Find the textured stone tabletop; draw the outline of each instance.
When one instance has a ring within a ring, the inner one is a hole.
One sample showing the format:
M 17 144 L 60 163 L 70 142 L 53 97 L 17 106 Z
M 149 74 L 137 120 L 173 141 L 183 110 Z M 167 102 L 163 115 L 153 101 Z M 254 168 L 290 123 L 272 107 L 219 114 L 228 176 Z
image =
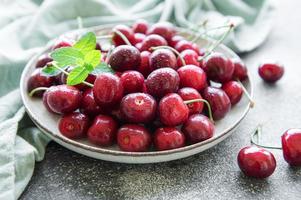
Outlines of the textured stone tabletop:
M 33 177 L 21 199 L 66 200 L 117 199 L 216 199 L 281 199 L 290 200 L 301 199 L 301 168 L 292 168 L 284 161 L 281 151 L 277 150 L 272 151 L 277 159 L 277 167 L 275 173 L 266 180 L 258 180 L 245 177 L 240 171 L 237 165 L 236 158 L 238 151 L 243 147 L 249 144 L 250 134 L 257 124 L 264 122 L 262 142 L 273 145 L 280 145 L 280 137 L 285 130 L 292 127 L 301 127 L 301 66 L 299 62 L 301 50 L 301 12 L 297 9 L 301 8 L 301 1 L 281 1 L 275 21 L 275 25 L 270 36 L 262 46 L 254 51 L 242 56 L 249 68 L 254 84 L 256 106 L 248 115 L 233 135 L 213 148 L 197 155 L 176 161 L 157 164 L 135 165 L 112 163 L 89 158 L 70 151 L 53 142 L 49 144 L 44 161 L 37 163 Z M 257 73 L 257 65 L 266 58 L 278 60 L 285 64 L 286 69 L 285 76 L 275 85 L 268 85 L 261 81 Z

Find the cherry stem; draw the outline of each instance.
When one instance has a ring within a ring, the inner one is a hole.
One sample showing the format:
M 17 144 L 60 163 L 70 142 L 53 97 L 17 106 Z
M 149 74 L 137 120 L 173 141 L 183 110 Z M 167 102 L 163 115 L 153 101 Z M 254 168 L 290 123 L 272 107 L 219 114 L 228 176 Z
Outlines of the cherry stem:
M 106 56 L 105 63 L 108 63 L 108 61 L 110 57 L 112 52 L 115 47 L 114 45 L 111 45 L 109 50 Z
M 260 136 L 262 131 L 262 127 L 263 126 L 259 125 L 258 126 L 251 136 L 251 144 L 253 144 L 260 147 L 271 149 L 281 149 L 279 150 L 283 149 L 280 147 L 272 146 L 268 146 L 260 144 L 259 145 Z M 255 140 L 255 135 L 257 138 L 256 142 Z
M 188 104 L 197 102 L 201 102 L 205 103 L 208 109 L 209 117 L 212 122 L 214 122 L 213 116 L 212 114 L 212 110 L 210 105 L 208 101 L 204 99 L 194 99 L 190 100 L 183 101 L 185 102 L 183 103 Z
M 186 62 L 185 61 L 179 52 L 175 49 L 169 46 L 157 46 L 155 47 L 151 47 L 150 50 L 164 49 L 168 49 L 170 50 L 177 55 L 180 59 L 184 67 L 186 64 Z
M 68 76 L 70 74 L 68 72 L 58 66 L 56 62 L 53 62 L 51 63 L 53 67 L 54 67 L 63 73 Z M 82 83 L 90 87 L 93 87 L 94 85 L 88 82 L 84 81 L 82 81 Z
M 207 52 L 206 52 L 204 56 L 199 57 L 198 60 L 199 62 L 203 60 L 211 54 L 224 40 L 230 33 L 234 28 L 234 24 L 231 23 L 229 26 L 229 29 L 223 34 L 221 38 L 214 43 L 214 44 L 209 47 Z
M 103 35 L 99 36 L 96 36 L 97 41 L 98 40 L 105 39 L 110 39 L 114 36 L 112 35 Z
M 40 91 L 44 91 L 48 89 L 48 87 L 40 87 L 36 88 L 32 90 L 31 91 L 29 94 L 30 98 L 31 97 L 37 92 Z
M 239 83 L 242 88 L 243 91 L 246 95 L 249 100 L 250 104 L 250 106 L 252 109 L 255 105 L 255 103 L 253 99 L 247 90 L 239 79 L 236 79 L 238 83 Z
M 125 35 L 120 31 L 116 29 L 114 29 L 113 32 L 118 35 L 118 36 L 122 38 L 122 39 L 127 45 L 132 46 L 132 45 Z

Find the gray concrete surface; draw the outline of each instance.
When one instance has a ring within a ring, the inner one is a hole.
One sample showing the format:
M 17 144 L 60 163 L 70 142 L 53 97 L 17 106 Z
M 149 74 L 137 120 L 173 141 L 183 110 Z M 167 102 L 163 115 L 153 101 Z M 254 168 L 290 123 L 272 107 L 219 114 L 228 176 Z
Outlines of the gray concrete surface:
M 281 151 L 277 150 L 273 151 L 277 160 L 277 167 L 275 173 L 266 180 L 259 180 L 246 177 L 241 173 L 237 165 L 236 158 L 239 149 L 249 144 L 249 135 L 258 123 L 264 123 L 262 139 L 264 143 L 275 145 L 279 144 L 281 134 L 287 129 L 293 127 L 301 127 L 301 66 L 299 62 L 301 50 L 301 1 L 279 1 L 279 9 L 275 21 L 275 25 L 268 40 L 259 48 L 254 51 L 242 56 L 248 66 L 254 81 L 256 105 L 234 134 L 225 141 L 205 152 L 188 158 L 172 162 L 158 164 L 132 165 L 113 163 L 91 159 L 72 152 L 54 143 L 48 146 L 45 160 L 36 164 L 35 173 L 21 199 L 65 200 L 116 199 L 216 199 L 281 199 L 290 200 L 301 199 L 301 168 L 290 168 L 283 159 Z M 260 80 L 257 74 L 257 64 L 267 58 L 281 61 L 286 67 L 285 77 L 275 85 L 269 85 Z

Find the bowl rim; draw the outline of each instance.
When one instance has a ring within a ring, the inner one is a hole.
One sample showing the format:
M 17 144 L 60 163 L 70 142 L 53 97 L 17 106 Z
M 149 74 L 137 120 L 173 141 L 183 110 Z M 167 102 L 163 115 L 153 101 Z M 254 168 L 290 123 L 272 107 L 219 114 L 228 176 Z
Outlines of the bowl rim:
M 30 59 L 23 70 L 20 81 L 20 91 L 22 100 L 26 111 L 29 116 L 32 120 L 42 131 L 45 134 L 73 146 L 97 153 L 115 156 L 143 157 L 153 156 L 166 155 L 178 153 L 187 151 L 192 150 L 211 143 L 225 136 L 238 126 L 241 121 L 245 118 L 251 107 L 250 101 L 247 105 L 242 114 L 240 118 L 234 122 L 231 126 L 224 130 L 218 135 L 204 141 L 189 145 L 179 148 L 175 149 L 160 151 L 136 152 L 129 152 L 117 150 L 108 149 L 101 147 L 96 147 L 87 145 L 82 143 L 75 140 L 70 139 L 59 134 L 55 134 L 46 127 L 38 122 L 33 113 L 28 107 L 26 99 L 25 100 L 26 91 L 22 89 L 25 88 L 25 75 L 26 73 L 34 63 L 35 60 L 41 55 L 49 50 L 50 46 L 54 40 L 50 40 L 45 47 L 38 53 Z M 77 33 L 84 30 L 87 31 L 96 31 L 100 32 L 102 28 L 103 29 L 112 28 L 113 24 L 105 24 L 107 25 L 102 25 L 90 27 L 91 28 L 78 29 L 66 32 L 65 34 L 72 33 Z M 234 57 L 239 57 L 232 50 L 223 44 L 220 44 L 218 47 L 230 53 Z M 248 72 L 248 79 L 250 90 L 250 96 L 253 97 L 253 84 Z M 175 28 L 181 32 L 196 35 L 193 31 L 178 27 Z M 209 41 L 215 41 L 210 39 L 203 39 Z

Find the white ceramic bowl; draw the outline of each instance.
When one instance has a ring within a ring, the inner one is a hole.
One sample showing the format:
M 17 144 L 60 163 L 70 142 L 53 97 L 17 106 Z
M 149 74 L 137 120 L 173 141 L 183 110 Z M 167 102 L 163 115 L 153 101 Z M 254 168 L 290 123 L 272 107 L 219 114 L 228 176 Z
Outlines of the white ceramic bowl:
M 27 82 L 30 75 L 35 68 L 35 64 L 39 56 L 49 50 L 50 42 L 47 48 L 38 55 L 37 55 L 30 60 L 23 71 L 20 83 L 21 95 L 27 112 L 33 121 L 45 134 L 58 143 L 71 150 L 84 155 L 98 159 L 109 161 L 124 163 L 154 163 L 174 160 L 187 157 L 199 153 L 216 145 L 228 137 L 237 127 L 246 115 L 250 108 L 250 103 L 244 95 L 240 102 L 232 108 L 226 117 L 216 122 L 216 130 L 213 137 L 205 141 L 173 150 L 141 152 L 124 152 L 118 149 L 116 145 L 112 147 L 106 148 L 99 147 L 88 142 L 87 139 L 75 140 L 68 139 L 61 134 L 58 129 L 58 121 L 60 116 L 48 112 L 43 105 L 42 100 L 38 98 L 32 98 L 28 96 L 27 89 Z M 105 26 L 99 26 L 91 28 L 97 35 L 102 35 L 108 33 L 112 27 L 110 24 Z M 221 45 L 215 50 L 224 54 L 229 57 L 238 57 L 235 53 L 224 45 Z M 251 80 L 247 79 L 243 84 L 252 96 L 253 91 L 252 88 Z M 179 33 L 185 37 L 193 35 L 193 33 L 179 28 Z M 200 39 L 198 45 L 203 46 L 213 41 L 204 40 Z

